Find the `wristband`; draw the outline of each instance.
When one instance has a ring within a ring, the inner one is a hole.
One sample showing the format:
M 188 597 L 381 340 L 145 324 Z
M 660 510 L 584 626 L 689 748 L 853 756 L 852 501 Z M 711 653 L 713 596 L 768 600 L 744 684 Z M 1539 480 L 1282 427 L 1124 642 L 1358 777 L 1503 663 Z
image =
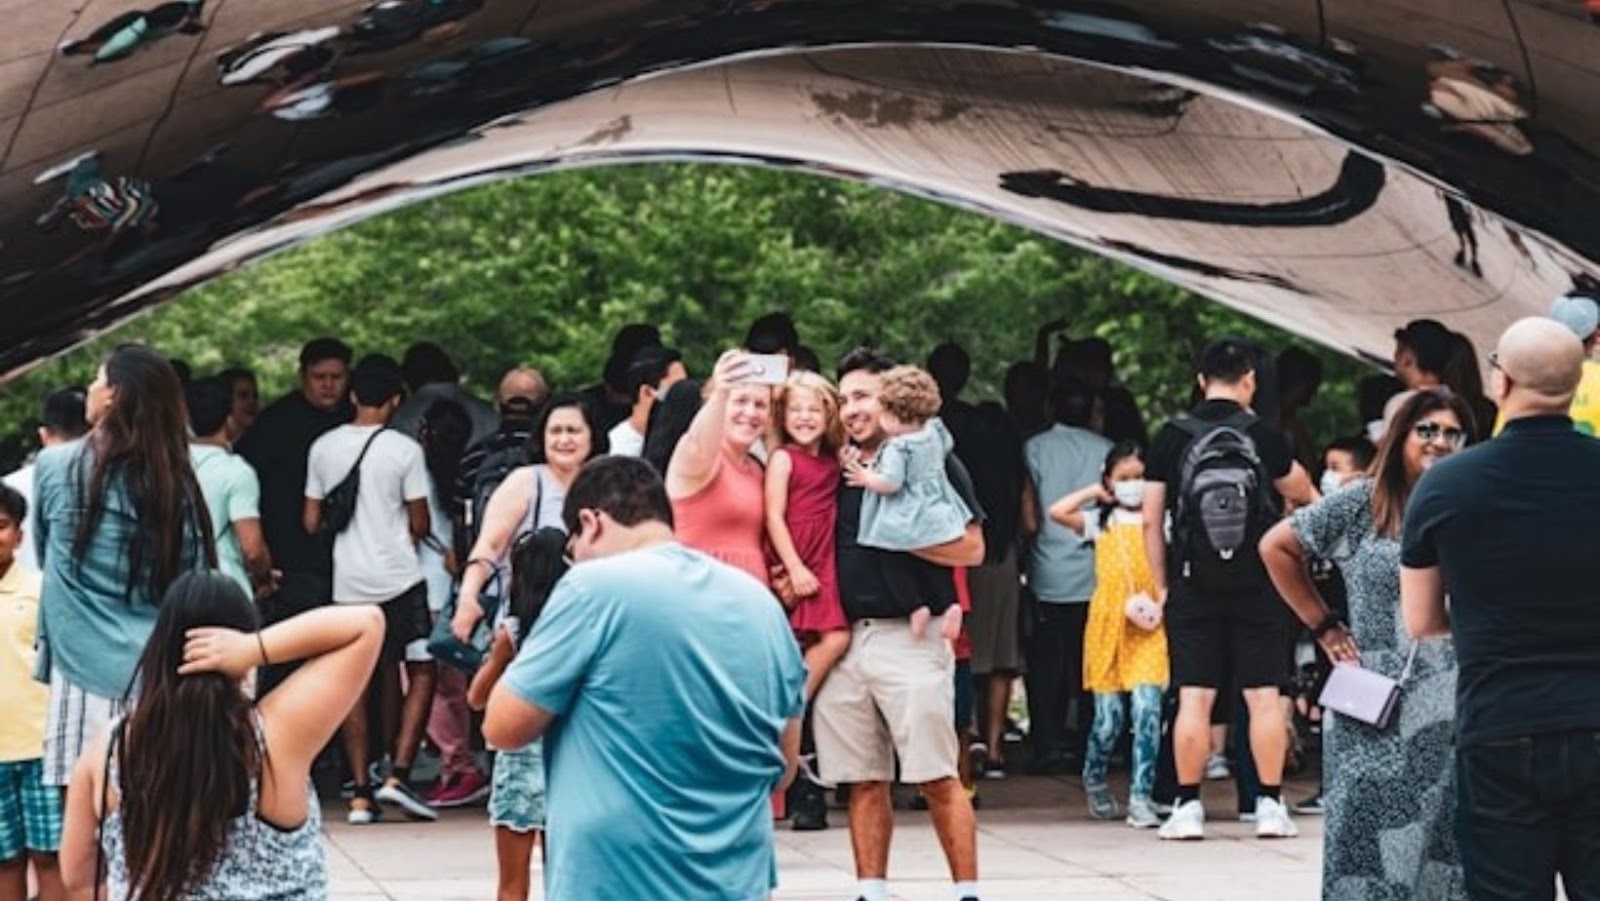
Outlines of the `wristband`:
M 1319 623 L 1312 627 L 1312 634 L 1313 638 L 1319 640 L 1330 631 L 1337 628 L 1344 628 L 1344 623 L 1337 614 L 1329 612 Z
M 263 667 L 271 665 L 265 646 L 262 634 L 259 630 L 256 634 Z

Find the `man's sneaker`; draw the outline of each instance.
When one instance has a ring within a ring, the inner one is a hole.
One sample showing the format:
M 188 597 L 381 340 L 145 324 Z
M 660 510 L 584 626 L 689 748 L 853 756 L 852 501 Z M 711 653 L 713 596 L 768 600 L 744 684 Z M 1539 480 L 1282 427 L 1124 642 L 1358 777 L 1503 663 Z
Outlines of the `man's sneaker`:
M 1204 839 L 1205 810 L 1200 800 L 1191 800 L 1179 805 L 1165 823 L 1160 828 L 1158 834 L 1162 841 L 1195 841 Z
M 1322 793 L 1320 792 L 1305 800 L 1292 805 L 1292 812 L 1298 815 L 1322 816 L 1325 811 Z
M 408 786 L 398 780 L 391 779 L 387 781 L 376 791 L 375 796 L 378 801 L 398 807 L 410 818 L 431 821 L 438 819 L 438 812 Z
M 1298 830 L 1292 820 L 1286 807 L 1277 799 L 1263 797 L 1258 800 L 1256 815 L 1256 837 L 1261 838 L 1292 838 L 1298 836 Z
M 1171 803 L 1160 802 L 1156 802 L 1152 800 L 1152 806 L 1157 816 L 1163 819 L 1167 818 L 1173 813 L 1175 805 Z
M 347 814 L 347 822 L 351 825 L 366 825 L 374 823 L 381 818 L 381 811 L 376 804 L 369 800 L 352 798 Z
M 469 806 L 485 800 L 490 793 L 490 782 L 485 776 L 475 770 L 469 770 L 464 773 L 453 775 L 441 781 L 427 799 L 427 803 L 436 808 L 451 808 Z
M 983 765 L 982 772 L 982 778 L 992 780 L 1002 780 L 1006 778 L 1006 771 L 1004 762 L 990 758 L 986 760 Z
M 1213 781 L 1227 780 L 1233 777 L 1226 758 L 1222 755 L 1216 754 L 1209 757 L 1206 763 L 1204 776 L 1206 780 Z
M 1258 822 L 1257 812 L 1253 810 L 1242 810 L 1238 812 L 1238 822 L 1246 824 L 1253 824 Z
M 1126 822 L 1131 828 L 1142 829 L 1154 828 L 1161 825 L 1161 820 L 1151 799 L 1147 797 L 1132 796 L 1129 800 Z
M 1119 815 L 1119 808 L 1111 793 L 1109 786 L 1105 783 L 1093 784 L 1084 783 L 1090 813 L 1093 818 L 1099 820 L 1113 820 Z
M 974 742 L 967 747 L 967 776 L 969 780 L 976 780 L 983 777 L 986 769 L 989 757 L 988 746 L 982 742 Z

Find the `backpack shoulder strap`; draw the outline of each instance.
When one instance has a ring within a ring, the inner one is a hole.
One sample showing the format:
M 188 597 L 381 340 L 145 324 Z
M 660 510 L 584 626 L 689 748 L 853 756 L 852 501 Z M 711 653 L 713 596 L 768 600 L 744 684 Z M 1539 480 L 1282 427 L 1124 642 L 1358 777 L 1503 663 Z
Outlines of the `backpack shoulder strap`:
M 1187 433 L 1194 439 L 1202 437 L 1214 429 L 1215 424 L 1200 419 L 1188 413 L 1183 413 L 1173 419 L 1172 423 L 1181 430 Z
M 346 477 L 359 471 L 366 455 L 374 442 L 378 436 L 388 429 L 386 426 L 382 426 L 370 436 L 364 444 L 361 451 Z

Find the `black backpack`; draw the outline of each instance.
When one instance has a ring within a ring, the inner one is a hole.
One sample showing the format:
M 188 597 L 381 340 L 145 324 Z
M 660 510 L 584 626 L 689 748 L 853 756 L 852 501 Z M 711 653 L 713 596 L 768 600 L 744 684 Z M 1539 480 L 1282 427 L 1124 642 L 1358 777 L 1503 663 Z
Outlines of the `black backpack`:
M 492 494 L 510 472 L 530 463 L 526 440 L 508 433 L 500 433 L 489 439 L 483 456 L 472 476 L 469 495 L 466 499 L 465 521 L 466 535 L 464 544 L 468 550 L 475 544 L 481 530 L 481 523 Z
M 1183 457 L 1172 531 L 1175 560 L 1184 579 L 1203 588 L 1218 590 L 1240 589 L 1260 581 L 1262 571 L 1256 544 L 1277 517 L 1256 443 L 1247 432 L 1256 417 L 1242 411 L 1214 424 L 1183 414 L 1173 423 L 1192 437 Z
M 322 502 L 322 530 L 325 534 L 336 535 L 346 530 L 354 519 L 359 495 L 361 465 L 374 441 L 387 428 L 380 428 L 368 438 L 355 462 L 345 477 L 327 493 Z

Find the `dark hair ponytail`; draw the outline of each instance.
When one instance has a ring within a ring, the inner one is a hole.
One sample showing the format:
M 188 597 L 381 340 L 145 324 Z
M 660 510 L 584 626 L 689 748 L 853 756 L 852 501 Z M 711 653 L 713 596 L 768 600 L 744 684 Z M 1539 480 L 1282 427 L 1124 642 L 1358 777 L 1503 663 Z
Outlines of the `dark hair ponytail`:
M 509 610 L 520 620 L 521 630 L 518 642 L 524 641 L 544 609 L 557 583 L 570 567 L 566 559 L 567 534 L 558 528 L 545 527 L 525 535 L 516 544 L 511 556 L 512 584 Z

